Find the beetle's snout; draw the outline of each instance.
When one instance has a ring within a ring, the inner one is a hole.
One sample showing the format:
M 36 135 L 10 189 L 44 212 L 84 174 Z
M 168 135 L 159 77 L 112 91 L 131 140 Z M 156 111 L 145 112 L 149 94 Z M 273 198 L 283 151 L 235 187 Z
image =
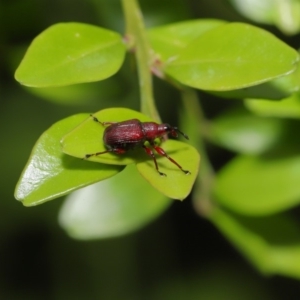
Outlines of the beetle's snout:
M 181 131 L 176 127 L 174 127 L 173 130 L 174 131 L 176 135 L 171 134 L 174 135 L 172 136 L 178 137 L 178 134 L 181 134 L 185 139 L 189 140 L 189 138 L 186 134 Z
M 177 137 L 178 137 L 178 133 L 175 129 L 171 129 L 170 133 L 172 135 L 170 136 Z

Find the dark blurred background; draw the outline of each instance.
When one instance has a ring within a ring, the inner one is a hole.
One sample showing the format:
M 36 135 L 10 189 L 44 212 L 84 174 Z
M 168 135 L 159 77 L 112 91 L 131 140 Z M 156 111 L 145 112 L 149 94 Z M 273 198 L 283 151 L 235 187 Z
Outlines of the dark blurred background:
M 199 217 L 194 210 L 190 198 L 181 203 L 175 201 L 168 211 L 142 230 L 123 237 L 105 240 L 84 242 L 72 240 L 58 225 L 57 216 L 63 200 L 59 199 L 34 208 L 25 208 L 13 196 L 15 186 L 36 140 L 52 123 L 78 112 L 92 112 L 108 106 L 122 106 L 138 108 L 138 92 L 134 76 L 128 73 L 128 67 L 132 69 L 132 62 L 129 58 L 120 72 L 101 85 L 101 94 L 91 93 L 88 99 L 78 99 L 74 102 L 58 104 L 37 92 L 31 92 L 14 81 L 14 72 L 29 44 L 35 36 L 52 24 L 71 21 L 90 23 L 115 30 L 123 34 L 124 26 L 120 2 L 115 0 L 0 0 L 0 121 L 1 147 L 0 163 L 2 172 L 0 186 L 0 299 L 7 299 L 186 299 L 297 299 L 300 294 L 300 284 L 296 280 L 280 277 L 266 278 L 259 274 L 222 236 L 209 222 Z M 140 4 L 148 27 L 195 18 L 218 18 L 230 21 L 248 21 L 235 12 L 229 2 L 220 0 L 172 0 L 157 0 L 151 1 L 141 0 Z M 163 82 L 155 80 L 155 91 L 159 109 L 164 120 L 172 123 L 174 109 L 179 101 L 177 92 Z M 202 94 L 201 98 L 207 116 L 212 117 L 231 104 L 228 100 L 221 100 Z M 219 168 L 231 154 L 211 146 L 211 154 L 215 167 Z M 284 40 L 293 45 L 299 40 L 298 36 Z M 284 38 L 275 28 L 268 28 L 280 37 Z

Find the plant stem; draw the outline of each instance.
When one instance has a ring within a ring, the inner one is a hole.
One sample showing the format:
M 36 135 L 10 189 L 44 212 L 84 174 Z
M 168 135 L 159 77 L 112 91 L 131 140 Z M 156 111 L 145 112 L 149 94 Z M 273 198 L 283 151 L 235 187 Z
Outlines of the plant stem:
M 182 95 L 183 103 L 184 107 L 182 115 L 182 125 L 186 127 L 185 131 L 189 133 L 190 139 L 192 144 L 201 154 L 201 158 L 200 169 L 196 183 L 195 190 L 193 195 L 194 205 L 197 212 L 202 216 L 209 216 L 213 208 L 213 203 L 211 199 L 211 191 L 215 176 L 214 171 L 210 163 L 204 144 L 203 137 L 201 131 L 201 126 L 205 126 L 205 120 L 199 100 L 196 91 L 189 89 L 185 89 L 182 91 Z
M 153 89 L 152 76 L 150 71 L 153 60 L 152 54 L 152 50 L 148 41 L 147 38 L 142 15 L 138 2 L 135 0 L 122 0 L 122 4 L 125 17 L 126 27 L 126 35 L 129 39 L 133 41 L 133 48 L 135 51 L 139 78 L 139 82 L 141 99 L 141 112 L 147 115 L 156 121 L 161 122 L 154 100 L 153 93 Z
M 154 100 L 153 93 L 152 75 L 150 71 L 154 60 L 151 48 L 147 39 L 142 15 L 137 0 L 122 0 L 122 4 L 125 17 L 126 27 L 126 36 L 129 40 L 129 43 L 135 51 L 139 78 L 139 82 L 141 97 L 141 112 L 149 116 L 157 122 L 161 122 Z M 201 167 L 197 181 L 197 185 L 194 198 L 195 207 L 200 215 L 208 216 L 212 205 L 210 198 L 211 187 L 214 177 L 214 173 L 209 161 L 199 129 L 204 122 L 204 117 L 198 101 L 196 92 L 190 89 L 183 89 L 182 95 L 184 106 L 184 123 L 189 129 L 185 131 L 192 135 L 191 138 L 195 147 L 201 154 Z

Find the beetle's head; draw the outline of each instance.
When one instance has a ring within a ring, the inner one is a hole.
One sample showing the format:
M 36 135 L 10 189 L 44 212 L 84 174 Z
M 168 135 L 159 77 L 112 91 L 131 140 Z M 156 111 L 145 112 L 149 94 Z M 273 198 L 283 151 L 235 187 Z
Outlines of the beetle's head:
M 188 140 L 190 138 L 176 127 L 171 126 L 168 124 L 164 124 L 165 126 L 165 131 L 170 134 L 170 135 L 174 137 L 178 137 L 178 134 L 180 134 L 185 138 Z

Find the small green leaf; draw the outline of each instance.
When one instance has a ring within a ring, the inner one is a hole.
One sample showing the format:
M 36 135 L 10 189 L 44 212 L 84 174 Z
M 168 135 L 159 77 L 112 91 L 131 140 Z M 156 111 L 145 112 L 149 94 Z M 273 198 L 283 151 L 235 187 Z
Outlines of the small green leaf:
M 219 209 L 215 209 L 209 218 L 215 225 L 240 251 L 243 254 L 263 273 L 269 275 L 281 275 L 288 276 L 293 278 L 300 279 L 300 236 L 299 225 L 286 215 L 282 214 L 269 217 L 259 218 L 253 218 L 235 215 Z
M 144 226 L 148 223 L 156 218 L 168 208 L 170 204 L 170 200 L 149 185 L 139 174 L 134 164 L 128 166 L 121 172 L 108 180 L 103 181 L 79 190 L 68 196 L 59 214 L 59 220 L 62 227 L 67 231 L 69 235 L 77 239 L 96 239 L 113 237 L 127 234 Z
M 89 118 L 66 135 L 63 137 L 62 141 L 63 153 L 80 158 L 85 158 L 85 154 L 89 154 L 107 150 L 103 142 L 103 136 L 105 127 L 94 121 L 92 117 Z M 100 122 L 116 122 L 133 119 L 135 118 L 141 121 L 152 121 L 150 118 L 138 112 L 124 108 L 108 108 L 110 109 L 105 109 L 93 114 Z M 134 149 L 136 150 L 129 151 L 125 154 L 119 155 L 112 153 L 107 153 L 102 155 L 90 157 L 88 160 L 107 164 L 123 165 L 127 165 L 135 162 L 139 159 L 147 159 L 147 156 L 144 150 L 140 149 Z
M 225 21 L 220 20 L 208 19 L 203 19 L 199 20 L 193 20 L 181 22 L 176 23 L 154 28 L 148 30 L 148 36 L 154 51 L 158 54 L 160 59 L 164 61 L 178 54 L 178 52 L 185 48 L 188 44 L 196 38 L 208 31 L 221 25 L 225 24 Z
M 263 116 L 269 116 L 285 118 L 300 118 L 300 93 L 295 93 L 287 98 L 280 101 L 274 101 L 259 99 L 251 99 L 245 100 L 245 104 L 248 109 L 257 114 Z
M 169 140 L 162 144 L 162 146 L 166 153 L 178 163 L 183 169 L 191 172 L 191 174 L 186 175 L 174 164 L 164 157 L 157 157 L 157 161 L 159 170 L 168 176 L 159 176 L 155 168 L 152 160 L 143 161 L 138 163 L 137 166 L 138 170 L 145 179 L 154 187 L 169 198 L 183 200 L 189 195 L 198 173 L 200 158 L 199 154 L 195 148 L 186 143 L 174 140 Z
M 86 82 L 99 81 L 111 76 L 117 72 L 123 62 L 125 53 L 125 48 L 121 37 L 118 33 L 87 24 L 75 23 L 60 23 L 52 26 L 37 36 L 30 46 L 24 58 L 16 72 L 15 77 L 21 84 L 34 87 L 39 87 L 60 86 Z
M 273 118 L 264 118 L 251 114 L 245 110 L 235 109 L 221 115 L 214 119 L 209 128 L 209 138 L 214 142 L 228 149 L 246 154 L 258 154 L 264 152 L 272 147 L 279 140 L 282 135 L 284 124 L 282 120 Z
M 292 208 L 300 203 L 300 187 L 299 183 L 300 173 L 300 155 L 296 156 L 260 157 L 245 156 L 241 156 L 234 159 L 223 168 L 218 174 L 214 189 L 214 194 L 217 201 L 221 204 L 241 214 L 256 216 L 274 214 Z
M 268 32 L 250 25 L 239 23 L 229 23 L 218 27 L 209 31 L 197 38 L 181 51 L 178 56 L 168 63 L 165 68 L 165 72 L 180 82 L 189 86 L 201 89 L 215 91 L 223 91 L 245 87 L 258 84 L 292 72 L 296 68 L 299 57 L 297 52 Z
M 28 162 L 22 174 L 16 187 L 15 194 L 16 199 L 21 200 L 25 206 L 34 206 L 64 195 L 74 190 L 96 182 L 112 176 L 118 173 L 122 168 L 115 166 L 103 165 L 95 164 L 68 156 L 62 153 L 60 139 L 69 131 L 87 118 L 88 114 L 78 114 L 60 121 L 56 123 L 45 132 L 42 135 L 36 143 L 34 147 Z

